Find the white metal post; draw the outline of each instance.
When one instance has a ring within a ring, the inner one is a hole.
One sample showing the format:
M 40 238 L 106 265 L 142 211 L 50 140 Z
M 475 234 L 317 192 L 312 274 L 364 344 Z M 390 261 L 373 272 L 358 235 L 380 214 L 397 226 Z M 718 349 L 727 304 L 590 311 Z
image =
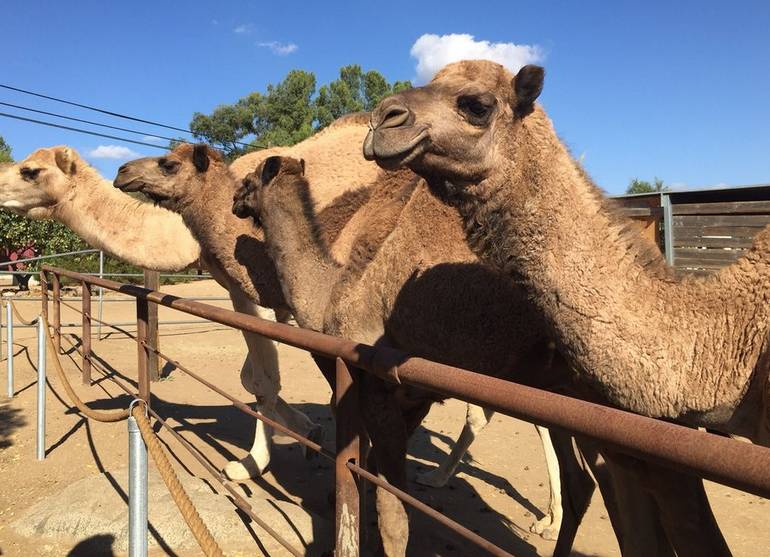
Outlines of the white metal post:
M 8 398 L 13 398 L 14 394 L 14 374 L 13 341 L 13 323 L 11 302 L 7 300 L 6 305 L 7 331 L 6 336 L 7 358 L 7 394 Z
M 45 460 L 45 438 L 46 416 L 46 333 L 44 329 L 47 325 L 42 315 L 40 315 L 37 320 L 38 348 L 38 368 L 37 391 L 37 431 L 36 448 L 37 460 Z
M 148 552 L 148 486 L 147 451 L 135 418 L 129 414 L 128 420 L 129 454 L 129 536 L 128 553 L 130 557 L 146 557 Z

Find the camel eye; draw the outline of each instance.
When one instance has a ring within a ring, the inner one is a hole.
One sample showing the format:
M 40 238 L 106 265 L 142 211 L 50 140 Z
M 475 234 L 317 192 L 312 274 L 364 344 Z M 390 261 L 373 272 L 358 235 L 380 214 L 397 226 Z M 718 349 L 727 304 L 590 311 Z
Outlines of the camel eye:
M 34 168 L 24 167 L 20 169 L 21 176 L 26 180 L 31 181 L 35 180 L 39 175 L 42 169 L 40 168 Z
M 494 107 L 494 100 L 484 99 L 480 97 L 467 95 L 469 96 L 461 96 L 458 100 L 457 105 L 460 110 L 465 113 L 471 123 L 475 125 L 485 125 Z
M 174 159 L 168 159 L 164 157 L 159 160 L 159 165 L 162 171 L 167 174 L 173 174 L 177 173 L 182 163 Z

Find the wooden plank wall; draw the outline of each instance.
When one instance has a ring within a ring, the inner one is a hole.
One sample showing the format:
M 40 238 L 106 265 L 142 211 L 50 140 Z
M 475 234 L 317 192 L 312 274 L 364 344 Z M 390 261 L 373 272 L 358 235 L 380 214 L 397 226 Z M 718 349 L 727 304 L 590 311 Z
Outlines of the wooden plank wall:
M 726 201 L 679 203 L 672 203 L 673 226 L 674 264 L 676 268 L 701 274 L 713 271 L 730 264 L 744 254 L 751 246 L 754 236 L 770 222 L 770 201 L 757 200 L 755 201 Z

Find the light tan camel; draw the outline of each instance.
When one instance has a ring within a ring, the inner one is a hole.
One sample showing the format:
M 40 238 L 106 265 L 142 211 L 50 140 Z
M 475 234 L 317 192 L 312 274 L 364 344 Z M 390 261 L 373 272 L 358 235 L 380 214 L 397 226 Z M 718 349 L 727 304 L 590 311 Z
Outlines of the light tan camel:
M 557 385 L 564 379 L 559 357 L 551 352 L 537 320 L 527 321 L 528 306 L 519 289 L 477 264 L 462 239 L 459 218 L 429 195 L 424 184 L 402 174 L 381 179 L 370 196 L 378 208 L 354 242 L 349 263 L 338 265 L 330 256 L 318 223 L 313 217 L 311 189 L 303 177 L 301 161 L 274 156 L 244 181 L 244 187 L 235 197 L 233 211 L 242 216 L 253 216 L 265 229 L 267 249 L 274 261 L 287 299 L 301 324 L 366 343 L 394 345 L 414 354 L 499 375 L 523 379 L 543 387 Z M 362 374 L 361 411 L 373 444 L 379 472 L 393 484 L 404 487 L 404 463 L 407 439 L 434 401 L 441 399 L 440 395 L 384 382 L 368 374 Z M 388 555 L 403 555 L 408 537 L 404 508 L 384 491 L 377 490 L 377 504 L 384 547 Z M 667 541 L 660 539 L 657 514 L 645 506 L 634 524 L 618 524 L 619 535 L 636 544 L 638 555 L 671 555 Z M 568 555 L 576 527 L 574 516 L 561 532 L 555 555 Z M 569 515 L 582 516 L 587 500 L 580 490 L 568 492 Z M 612 521 L 618 521 L 612 490 L 605 480 L 603 490 Z M 621 477 L 612 479 L 633 498 L 641 496 L 634 485 Z M 574 489 L 574 478 L 586 472 L 569 465 L 566 485 Z M 511 302 L 516 311 L 496 312 L 494 300 Z M 595 452 L 589 444 L 589 463 L 595 464 Z M 322 303 L 305 304 L 325 292 Z M 571 442 L 560 435 L 562 449 Z
M 527 65 L 515 77 L 497 63 L 468 60 L 445 67 L 427 86 L 385 99 L 372 115 L 372 132 L 365 141 L 364 153 L 386 167 L 408 166 L 426 178 L 433 192 L 459 210 L 469 245 L 483 261 L 524 288 L 555 335 L 558 346 L 584 380 L 607 402 L 648 416 L 674 419 L 695 426 L 705 426 L 766 441 L 764 399 L 768 373 L 766 342 L 770 322 L 766 301 L 770 288 L 764 277 L 770 252 L 770 231 L 761 232 L 750 254 L 710 278 L 677 278 L 665 265 L 657 248 L 638 236 L 635 225 L 608 207 L 605 199 L 564 147 L 543 110 L 534 103 L 543 88 L 543 68 Z M 675 545 L 700 548 L 700 554 L 728 554 L 724 541 L 705 535 L 693 526 L 701 520 L 708 521 L 705 498 L 684 500 L 698 503 L 683 509 L 676 497 L 660 513 L 689 518 L 678 525 L 664 524 Z
M 72 230 L 87 243 L 131 264 L 154 270 L 177 271 L 195 264 L 200 256 L 200 247 L 179 216 L 171 212 L 131 198 L 117 191 L 72 149 L 61 146 L 37 150 L 19 163 L 0 166 L 0 207 L 30 218 L 39 220 L 48 219 L 60 222 Z
M 163 271 L 175 271 L 190 266 L 200 259 L 209 267 L 220 284 L 227 287 L 227 283 L 217 271 L 210 255 L 201 252 L 200 246 L 178 214 L 132 198 L 118 191 L 72 149 L 62 146 L 37 150 L 21 162 L 0 167 L 0 206 L 30 218 L 55 220 L 67 226 L 90 245 L 138 266 Z M 275 344 L 261 336 L 249 334 L 247 338 L 249 353 L 241 369 L 241 383 L 248 392 L 258 395 L 266 389 L 265 383 L 278 376 L 278 356 Z M 244 479 L 252 477 L 267 466 L 270 456 L 270 431 L 258 422 L 252 447 L 248 456 L 240 461 L 230 461 L 224 469 L 230 479 Z M 236 311 L 266 317 L 263 311 L 238 289 L 227 289 Z M 299 414 L 278 397 L 275 401 L 277 415 L 290 417 Z M 301 413 L 296 421 L 309 422 Z M 266 390 L 277 393 L 277 385 Z

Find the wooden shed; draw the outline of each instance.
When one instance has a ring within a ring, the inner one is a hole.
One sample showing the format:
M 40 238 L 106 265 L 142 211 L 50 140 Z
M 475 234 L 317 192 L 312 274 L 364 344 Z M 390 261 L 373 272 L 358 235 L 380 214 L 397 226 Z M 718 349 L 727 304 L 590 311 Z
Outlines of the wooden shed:
M 770 223 L 770 184 L 757 185 L 617 196 L 613 197 L 629 216 L 642 222 L 649 237 L 655 239 L 671 265 L 683 271 L 701 274 L 711 272 L 733 262 L 750 248 L 755 235 Z

